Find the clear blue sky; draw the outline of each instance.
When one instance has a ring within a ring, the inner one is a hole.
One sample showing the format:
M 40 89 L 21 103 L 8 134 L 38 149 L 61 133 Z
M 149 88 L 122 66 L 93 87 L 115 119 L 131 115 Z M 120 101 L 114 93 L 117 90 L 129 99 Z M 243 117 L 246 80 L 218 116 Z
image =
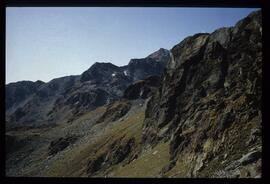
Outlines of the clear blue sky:
M 231 26 L 244 17 L 256 9 L 218 8 L 51 8 L 26 8 L 8 7 L 6 13 L 6 83 L 22 80 L 41 80 L 46 82 L 54 78 L 69 75 L 77 75 L 88 69 L 95 62 L 110 62 L 119 66 L 127 64 L 131 58 L 142 58 L 161 48 L 170 49 L 186 37 L 199 32 L 213 32 L 216 28 Z

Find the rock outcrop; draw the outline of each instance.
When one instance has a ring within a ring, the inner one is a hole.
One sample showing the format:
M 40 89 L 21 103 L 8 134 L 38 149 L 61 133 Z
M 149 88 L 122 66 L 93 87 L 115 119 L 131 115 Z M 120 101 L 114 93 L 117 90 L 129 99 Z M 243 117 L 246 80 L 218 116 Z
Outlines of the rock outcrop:
M 212 166 L 206 166 L 213 164 L 217 161 L 229 163 L 236 157 L 248 152 L 250 148 L 261 144 L 261 137 L 250 138 L 249 128 L 261 128 L 262 63 L 261 20 L 261 12 L 257 11 L 240 21 L 233 27 L 219 29 L 210 34 L 198 34 L 188 37 L 171 49 L 171 58 L 167 65 L 167 69 L 162 80 L 161 86 L 152 97 L 148 104 L 146 111 L 143 132 L 143 141 L 145 145 L 156 145 L 161 139 L 170 140 L 170 146 L 171 162 L 174 163 L 180 158 L 187 158 L 192 155 L 190 162 L 195 167 L 188 170 L 192 176 L 210 176 L 214 172 L 210 169 L 224 170 L 224 165 Z M 226 159 L 217 157 L 217 155 L 226 154 Z M 252 161 L 254 162 L 259 158 L 257 157 Z
M 110 149 L 96 157 L 95 156 L 90 159 L 87 165 L 87 173 L 91 176 L 94 174 L 96 174 L 107 169 L 111 166 L 118 164 L 122 162 L 125 162 L 125 164 L 129 163 L 133 158 L 134 160 L 134 155 L 136 158 L 136 153 L 134 153 L 135 149 L 135 138 L 131 138 L 128 140 L 123 140 L 121 139 L 117 140 L 110 145 Z
M 77 139 L 77 137 L 73 135 L 72 136 L 62 137 L 58 139 L 51 142 L 48 149 L 49 149 L 48 154 L 49 155 L 54 155 L 68 147 L 70 144 L 74 143 Z
M 142 98 L 140 99 L 145 99 L 149 97 L 153 94 L 155 90 L 157 90 L 160 84 L 160 77 L 158 76 L 151 76 L 149 77 L 145 78 L 147 79 L 137 81 L 128 87 L 124 92 L 123 98 L 126 99 L 132 100 Z
M 122 100 L 123 101 L 119 101 L 113 102 L 107 106 L 106 110 L 102 116 L 98 119 L 96 123 L 107 122 L 113 122 L 119 119 L 125 115 L 127 114 L 127 113 L 130 109 L 132 104 L 128 101 Z

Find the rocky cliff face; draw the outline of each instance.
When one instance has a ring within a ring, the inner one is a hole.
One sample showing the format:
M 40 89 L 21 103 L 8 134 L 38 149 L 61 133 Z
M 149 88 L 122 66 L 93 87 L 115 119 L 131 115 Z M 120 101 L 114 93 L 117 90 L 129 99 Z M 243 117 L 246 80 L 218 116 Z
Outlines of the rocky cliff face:
M 148 77 L 143 80 L 141 80 L 137 81 L 128 87 L 124 92 L 123 98 L 126 99 L 132 100 L 141 98 L 142 99 L 146 99 L 152 95 L 158 88 L 160 84 L 160 77 L 158 76 L 152 76 Z
M 261 15 L 260 11 L 251 14 L 233 27 L 219 29 L 210 34 L 198 34 L 188 37 L 171 49 L 171 59 L 168 63 L 161 86 L 148 103 L 146 111 L 143 132 L 143 144 L 152 146 L 163 140 L 170 140 L 170 151 L 171 163 L 163 170 L 163 174 L 168 173 L 176 165 L 190 163 L 185 170 L 187 176 L 211 176 L 243 176 L 247 173 L 254 177 L 259 173 L 256 169 L 260 162 L 260 157 L 248 155 L 251 154 L 260 155 L 261 149 L 261 100 L 262 68 Z M 250 156 L 249 161 L 243 164 L 240 160 Z M 251 167 L 251 163 L 257 163 Z
M 144 79 L 146 77 L 153 75 L 161 75 L 163 72 L 168 60 L 169 60 L 170 56 L 170 52 L 167 50 L 162 48 L 157 51 L 151 54 L 147 57 L 142 59 L 131 59 L 127 67 L 126 66 L 127 70 L 126 71 L 129 77 L 130 77 L 134 80 L 133 81 Z

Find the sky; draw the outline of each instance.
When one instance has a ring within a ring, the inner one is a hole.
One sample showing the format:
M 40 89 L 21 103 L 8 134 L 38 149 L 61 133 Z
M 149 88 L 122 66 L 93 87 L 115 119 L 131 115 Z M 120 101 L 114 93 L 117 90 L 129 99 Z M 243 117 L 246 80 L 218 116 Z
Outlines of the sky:
M 110 62 L 118 66 L 126 65 L 133 58 L 143 58 L 147 56 L 160 48 L 170 49 L 175 45 L 182 41 L 185 37 L 201 32 L 205 32 L 212 33 L 216 28 L 232 26 L 238 21 L 257 9 L 247 8 L 135 8 L 110 8 L 88 7 L 82 8 L 76 7 L 49 7 L 45 8 L 31 7 L 8 7 L 6 10 L 6 84 L 12 82 L 24 80 L 29 80 L 33 81 L 40 80 L 47 82 L 54 78 L 70 75 L 79 75 L 96 62 Z

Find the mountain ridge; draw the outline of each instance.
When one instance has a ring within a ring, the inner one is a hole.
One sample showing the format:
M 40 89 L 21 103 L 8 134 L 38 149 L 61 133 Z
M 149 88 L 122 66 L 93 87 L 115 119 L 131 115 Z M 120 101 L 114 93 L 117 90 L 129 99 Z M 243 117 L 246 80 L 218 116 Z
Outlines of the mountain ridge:
M 104 75 L 94 81 L 88 79 L 92 77 L 91 70 L 84 83 L 80 83 L 80 76 L 76 78 L 66 78 L 65 82 L 60 84 L 56 83 L 46 84 L 40 95 L 47 98 L 37 98 L 33 107 L 37 110 L 40 105 L 49 109 L 48 116 L 52 117 L 51 123 L 47 125 L 29 128 L 24 126 L 6 131 L 7 153 L 6 167 L 8 176 L 100 177 L 125 177 L 212 178 L 262 178 L 262 113 L 261 109 L 262 87 L 262 32 L 261 11 L 255 11 L 231 27 L 218 29 L 209 34 L 201 33 L 188 37 L 176 45 L 165 55 L 168 60 L 162 74 L 153 76 L 150 69 L 146 69 L 140 66 L 141 62 L 145 61 L 145 66 L 151 66 L 154 57 L 163 58 L 157 53 L 149 54 L 150 58 L 132 60 L 130 67 L 122 67 L 118 72 L 108 67 Z M 125 70 L 133 80 L 122 92 L 120 81 L 125 81 Z M 56 101 L 50 101 L 50 93 L 60 96 Z M 65 86 L 73 86 L 63 93 L 58 92 Z M 17 115 L 21 117 L 26 109 L 19 110 Z M 94 107 L 94 103 L 101 103 L 99 107 Z M 101 73 L 98 69 L 93 68 L 94 72 Z M 44 106 L 45 103 L 51 103 L 51 106 Z
M 20 85 L 26 82 L 20 82 L 8 84 L 6 86 L 6 109 L 7 121 L 12 123 L 15 126 L 22 126 L 26 123 L 39 126 L 45 123 L 52 123 L 56 121 L 61 121 L 61 119 L 68 119 L 85 112 L 93 109 L 99 106 L 107 104 L 111 101 L 116 100 L 122 97 L 125 89 L 136 80 L 139 80 L 151 75 L 161 75 L 168 59 L 169 59 L 168 54 L 162 56 L 166 51 L 163 49 L 155 52 L 155 54 L 149 61 L 148 57 L 134 60 L 137 62 L 131 62 L 135 59 L 131 59 L 128 65 L 118 67 L 112 63 L 96 62 L 88 69 L 80 75 L 73 75 L 61 77 L 53 79 L 48 82 L 41 85 L 29 94 L 24 95 L 21 101 L 25 101 L 25 104 L 15 100 L 12 91 L 19 93 L 22 88 L 16 88 L 16 85 Z M 152 68 L 153 64 L 157 67 Z M 62 113 L 63 118 L 60 117 Z

